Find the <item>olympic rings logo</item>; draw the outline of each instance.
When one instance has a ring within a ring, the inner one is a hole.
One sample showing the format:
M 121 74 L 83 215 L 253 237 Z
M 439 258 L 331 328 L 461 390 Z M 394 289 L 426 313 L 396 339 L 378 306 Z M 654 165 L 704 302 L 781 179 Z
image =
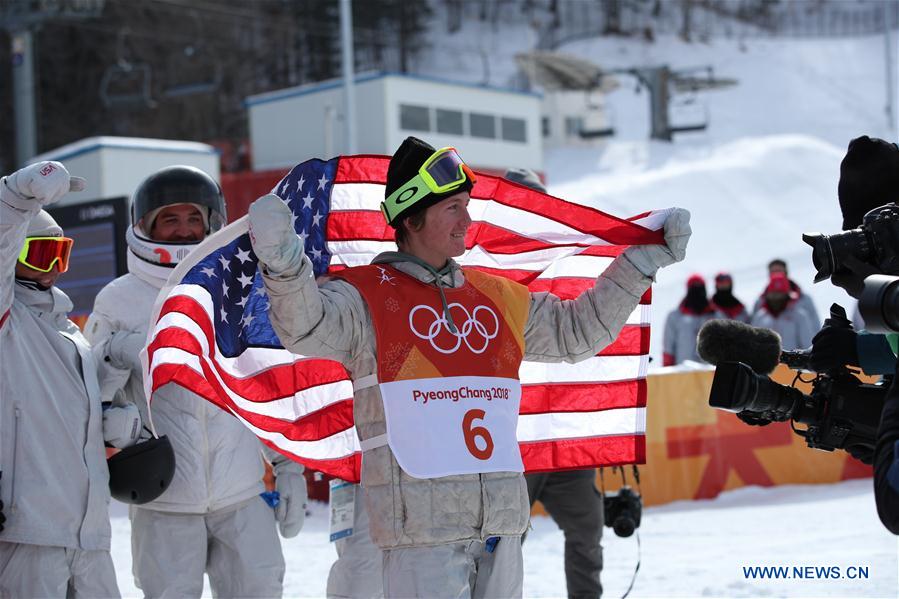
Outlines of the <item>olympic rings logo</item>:
M 455 352 L 460 348 L 463 341 L 473 353 L 480 354 L 486 351 L 489 342 L 497 336 L 499 331 L 499 321 L 497 316 L 491 308 L 479 304 L 470 314 L 463 304 L 453 303 L 448 305 L 448 311 L 456 307 L 464 313 L 466 320 L 460 325 L 454 320 L 458 330 L 453 333 L 445 316 L 428 305 L 418 305 L 409 312 L 409 323 L 411 331 L 421 339 L 428 340 L 432 347 L 437 351 L 444 354 L 450 354 Z M 425 310 L 433 316 L 434 320 L 429 326 L 426 334 L 421 333 L 416 327 L 413 320 L 415 315 L 419 310 Z M 438 346 L 435 340 L 443 328 L 456 337 L 455 345 L 447 349 Z M 476 333 L 475 343 L 480 347 L 476 347 L 468 340 L 472 333 Z M 489 328 L 491 317 L 494 324 Z M 485 319 L 487 323 L 481 322 L 481 318 Z

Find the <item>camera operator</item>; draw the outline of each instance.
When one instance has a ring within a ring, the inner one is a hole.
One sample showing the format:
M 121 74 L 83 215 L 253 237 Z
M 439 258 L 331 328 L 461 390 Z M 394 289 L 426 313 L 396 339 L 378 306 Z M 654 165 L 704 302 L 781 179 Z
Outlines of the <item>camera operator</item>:
M 899 199 L 899 147 L 883 140 L 862 136 L 851 141 L 841 165 L 838 193 L 843 219 L 843 230 L 853 230 L 862 226 L 864 216 L 870 211 Z M 820 372 L 839 365 L 859 366 L 868 374 L 893 374 L 896 370 L 897 334 L 881 335 L 855 332 L 851 329 L 825 328 L 814 337 L 810 357 L 811 367 Z M 899 435 L 899 391 L 894 380 L 885 399 L 873 455 L 854 452 L 852 456 L 874 465 L 875 498 L 881 522 L 894 534 L 899 534 L 899 464 L 897 460 Z M 840 260 L 842 267 L 833 269 L 831 281 L 858 299 L 864 289 L 864 277 L 883 272 L 851 252 Z M 899 248 L 888 244 L 884 249 L 899 254 Z M 886 239 L 892 241 L 895 237 L 887 235 Z

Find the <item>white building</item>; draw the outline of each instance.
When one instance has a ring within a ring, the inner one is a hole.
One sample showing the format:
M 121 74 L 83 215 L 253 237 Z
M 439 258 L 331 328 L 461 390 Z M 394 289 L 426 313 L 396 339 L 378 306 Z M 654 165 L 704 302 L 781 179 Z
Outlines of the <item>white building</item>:
M 541 111 L 542 115 L 542 131 L 545 147 L 552 148 L 570 146 L 599 145 L 605 142 L 614 132 L 614 128 L 609 110 L 604 101 L 602 92 L 598 90 L 588 92 L 579 90 L 549 90 L 544 93 Z
M 156 139 L 102 136 L 83 139 L 51 150 L 31 159 L 31 163 L 47 160 L 63 162 L 71 174 L 85 178 L 87 182 L 86 191 L 68 193 L 56 206 L 64 206 L 104 198 L 124 197 L 129 198 L 142 180 L 159 169 L 173 165 L 189 165 L 204 171 L 217 181 L 220 179 L 219 155 L 214 147 L 203 143 Z
M 540 115 L 540 96 L 536 94 L 445 81 L 419 76 L 377 73 L 358 75 L 355 80 L 356 127 L 357 153 L 391 155 L 409 134 L 421 138 L 435 147 L 453 146 L 458 148 L 465 160 L 476 168 L 501 171 L 514 166 L 543 171 L 542 139 Z M 262 170 L 291 167 L 309 158 L 328 158 L 347 153 L 344 113 L 344 90 L 340 79 L 251 96 L 247 99 L 254 170 Z

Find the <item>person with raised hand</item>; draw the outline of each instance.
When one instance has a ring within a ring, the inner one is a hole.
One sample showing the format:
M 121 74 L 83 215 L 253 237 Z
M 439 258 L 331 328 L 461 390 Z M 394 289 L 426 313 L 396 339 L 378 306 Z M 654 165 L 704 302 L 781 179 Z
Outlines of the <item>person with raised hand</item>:
M 86 339 L 66 314 L 73 308 L 70 300 L 54 283 L 68 268 L 73 240 L 63 236 L 63 230 L 43 208 L 71 192 L 85 189 L 85 180 L 72 176 L 59 162 L 39 162 L 0 179 L 0 472 L 0 497 L 6 519 L 0 532 L 0 597 L 119 597 L 110 550 L 109 479 L 104 448 L 104 427 L 95 363 Z

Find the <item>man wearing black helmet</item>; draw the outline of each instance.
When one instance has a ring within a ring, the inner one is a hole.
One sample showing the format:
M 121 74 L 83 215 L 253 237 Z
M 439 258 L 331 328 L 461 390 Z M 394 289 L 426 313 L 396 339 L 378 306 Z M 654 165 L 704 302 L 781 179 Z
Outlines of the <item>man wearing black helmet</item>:
M 175 475 L 168 489 L 155 500 L 131 507 L 133 569 L 137 584 L 147 597 L 200 597 L 204 573 L 208 574 L 213 595 L 231 597 L 269 597 L 281 595 L 285 567 L 275 520 L 285 537 L 297 535 L 305 515 L 306 488 L 301 466 L 279 456 L 273 456 L 280 500 L 274 511 L 262 498 L 264 466 L 262 446 L 256 437 L 231 416 L 181 387 L 172 384 L 155 391 L 151 419 L 144 392 L 140 351 L 144 346 L 155 299 L 172 271 L 206 236 L 223 227 L 226 221 L 225 201 L 218 183 L 202 171 L 188 166 L 171 166 L 148 176 L 135 191 L 132 204 L 132 225 L 127 232 L 129 273 L 109 283 L 97 297 L 85 330 L 104 366 L 101 380 L 104 397 L 121 398 L 140 407 L 143 417 L 145 438 L 154 424 L 157 432 L 170 438 L 175 454 Z
M 120 425 L 119 431 L 107 438 L 122 437 L 121 426 L 135 422 L 136 411 L 116 410 L 102 415 L 96 367 L 89 345 L 75 324 L 66 317 L 73 303 L 54 283 L 67 270 L 73 242 L 42 207 L 56 201 L 68 192 L 84 189 L 85 180 L 74 177 L 59 162 L 40 162 L 0 179 L 0 353 L 0 509 L 5 518 L 0 517 L 0 597 L 115 597 L 119 595 L 110 553 L 111 531 L 107 507 L 110 495 L 103 442 L 106 426 Z M 121 412 L 125 417 L 110 417 Z
M 250 236 L 271 305 L 269 313 L 274 329 L 287 350 L 337 360 L 344 364 L 354 381 L 354 419 L 363 452 L 361 479 L 372 539 L 383 551 L 382 571 L 385 597 L 514 597 L 522 595 L 523 568 L 520 539 L 529 521 L 529 504 L 516 430 L 521 389 L 517 370 L 523 358 L 545 362 L 582 361 L 613 341 L 660 268 L 683 259 L 690 232 L 686 210 L 671 209 L 665 224 L 666 245 L 632 246 L 613 261 L 592 287 L 575 300 L 563 301 L 548 293 L 533 293 L 511 280 L 470 269 L 463 269 L 452 259 L 466 252 L 466 234 L 473 221 L 467 209 L 475 176 L 454 148 L 436 149 L 411 136 L 396 151 L 389 164 L 382 212 L 395 233 L 399 251 L 383 252 L 369 265 L 344 269 L 319 286 L 292 223 L 291 212 L 277 196 L 267 195 L 254 202 L 249 211 Z

